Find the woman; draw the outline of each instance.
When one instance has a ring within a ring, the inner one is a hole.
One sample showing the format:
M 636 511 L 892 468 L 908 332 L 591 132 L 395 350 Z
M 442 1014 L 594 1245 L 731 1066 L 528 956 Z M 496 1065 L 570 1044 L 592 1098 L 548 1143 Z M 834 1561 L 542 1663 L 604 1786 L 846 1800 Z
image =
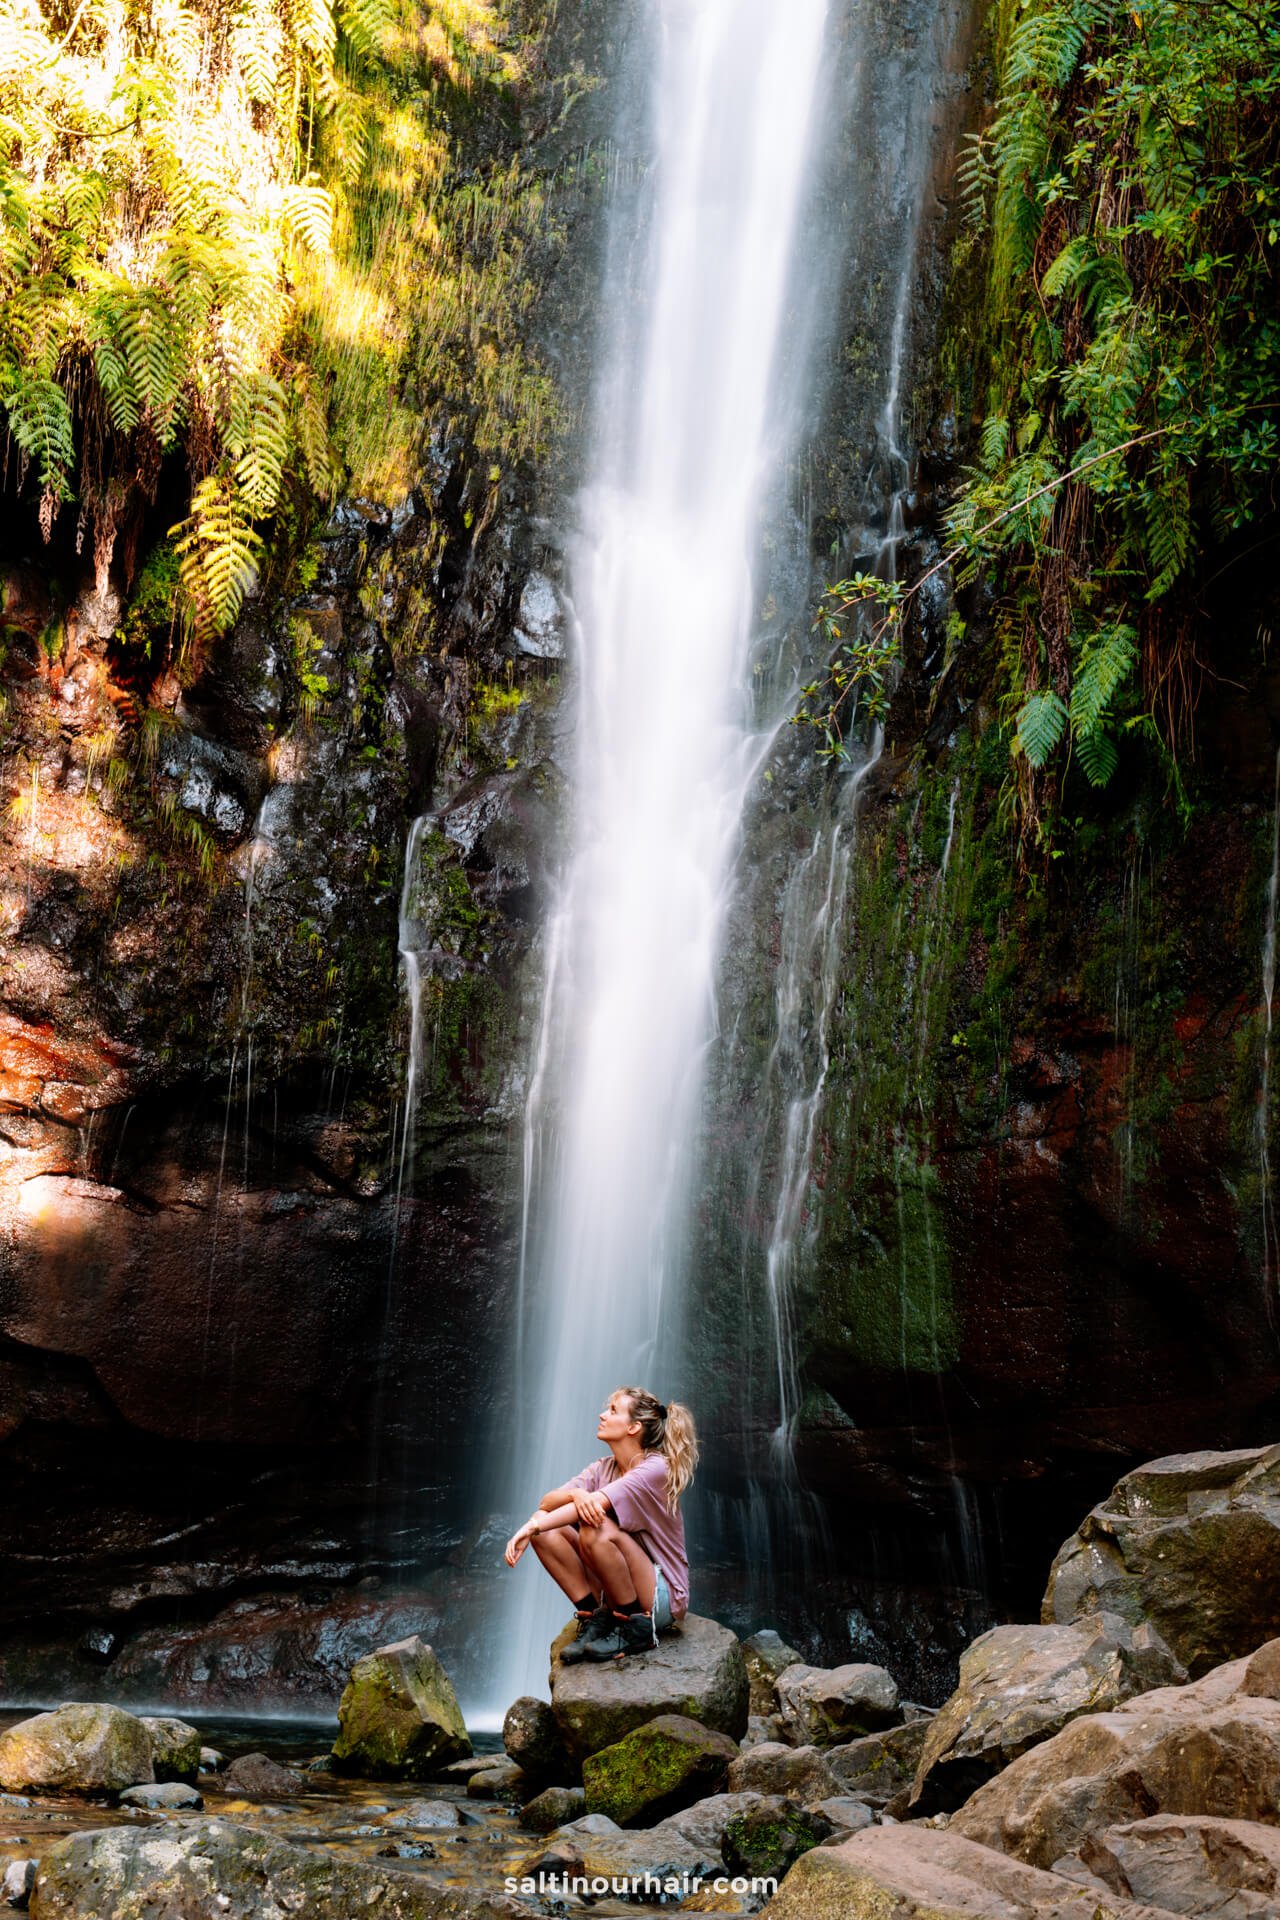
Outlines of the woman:
M 565 1663 L 644 1652 L 657 1646 L 657 1632 L 684 1618 L 688 1608 L 688 1565 L 678 1499 L 691 1481 L 699 1454 L 691 1413 L 677 1402 L 665 1406 L 644 1389 L 625 1387 L 614 1391 L 600 1417 L 596 1435 L 610 1450 L 560 1487 L 544 1495 L 537 1509 L 506 1545 L 505 1560 L 513 1567 L 530 1542 L 542 1565 L 574 1604 L 579 1634 L 560 1656 Z

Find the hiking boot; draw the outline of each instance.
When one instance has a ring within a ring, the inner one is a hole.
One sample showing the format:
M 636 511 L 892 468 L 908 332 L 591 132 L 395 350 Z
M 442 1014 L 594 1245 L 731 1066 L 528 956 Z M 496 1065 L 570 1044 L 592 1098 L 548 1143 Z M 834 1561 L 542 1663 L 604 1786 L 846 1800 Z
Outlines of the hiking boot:
M 614 1641 L 617 1624 L 610 1606 L 601 1604 L 589 1615 L 578 1615 L 578 1637 L 564 1648 L 560 1656 L 562 1664 L 574 1664 L 584 1659 L 599 1657 L 589 1650 L 602 1641 Z M 610 1654 L 615 1650 L 611 1645 Z
M 601 1663 L 611 1658 L 647 1652 L 656 1647 L 657 1641 L 651 1616 L 643 1612 L 621 1617 L 612 1615 L 610 1631 L 584 1648 L 581 1658 Z
M 620 1642 L 619 1652 L 623 1654 L 634 1654 L 643 1653 L 656 1649 L 658 1642 L 652 1616 L 649 1612 L 638 1612 L 630 1615 L 618 1623 Z

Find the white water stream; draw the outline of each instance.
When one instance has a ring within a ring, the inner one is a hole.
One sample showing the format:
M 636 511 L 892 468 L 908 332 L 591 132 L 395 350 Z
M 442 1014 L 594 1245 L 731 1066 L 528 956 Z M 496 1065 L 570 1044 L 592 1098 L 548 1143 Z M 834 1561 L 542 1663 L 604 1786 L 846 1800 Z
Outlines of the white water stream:
M 604 302 L 615 333 L 597 397 L 597 443 L 572 573 L 578 687 L 573 854 L 547 935 L 547 981 L 526 1127 L 526 1226 L 511 1502 L 518 1513 L 593 1456 L 596 1412 L 612 1386 L 639 1382 L 670 1398 L 681 1371 L 683 1268 L 706 1052 L 715 1032 L 716 968 L 744 801 L 767 747 L 748 716 L 749 642 L 761 508 L 790 451 L 785 354 L 805 330 L 794 262 L 818 109 L 827 0 L 656 0 L 657 45 L 650 71 L 651 152 L 643 270 L 616 244 Z M 497 1700 L 543 1688 L 548 1640 L 565 1615 L 564 1601 L 535 1566 L 510 1576 L 505 1670 L 493 1676 Z

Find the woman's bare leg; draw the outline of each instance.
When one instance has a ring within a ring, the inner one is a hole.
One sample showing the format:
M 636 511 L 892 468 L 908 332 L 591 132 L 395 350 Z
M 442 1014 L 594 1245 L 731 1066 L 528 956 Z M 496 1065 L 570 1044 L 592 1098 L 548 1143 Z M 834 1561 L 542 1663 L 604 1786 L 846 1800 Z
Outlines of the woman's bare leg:
M 576 1603 L 588 1589 L 596 1596 L 600 1591 L 600 1581 L 594 1572 L 584 1564 L 572 1526 L 533 1535 L 530 1544 L 540 1562 L 570 1600 Z
M 648 1612 L 652 1609 L 657 1580 L 653 1563 L 637 1540 L 611 1520 L 606 1519 L 599 1527 L 582 1525 L 579 1534 L 579 1544 L 583 1560 L 591 1571 L 596 1587 L 603 1586 L 606 1598 L 616 1609 L 639 1601 Z

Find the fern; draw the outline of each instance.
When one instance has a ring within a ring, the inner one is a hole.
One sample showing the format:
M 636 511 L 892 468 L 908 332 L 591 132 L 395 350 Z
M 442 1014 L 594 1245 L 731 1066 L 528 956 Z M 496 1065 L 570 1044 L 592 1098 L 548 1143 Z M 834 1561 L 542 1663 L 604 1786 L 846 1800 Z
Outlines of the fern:
M 1029 695 L 1017 715 L 1015 744 L 1035 769 L 1042 768 L 1062 738 L 1067 724 L 1068 710 L 1065 702 L 1054 691 L 1039 691 Z
M 1101 626 L 1085 644 L 1075 675 L 1071 693 L 1070 716 L 1073 731 L 1078 738 L 1097 729 L 1108 714 L 1117 691 L 1130 674 L 1139 657 L 1135 632 L 1131 626 L 1115 623 Z
M 1154 577 L 1146 595 L 1148 600 L 1158 599 L 1167 591 L 1185 567 L 1190 550 L 1192 529 L 1189 481 L 1185 472 L 1175 472 L 1163 486 L 1149 494 L 1144 508 L 1150 564 Z
M 35 461 L 41 486 L 65 497 L 69 494 L 65 476 L 75 454 L 70 410 L 62 389 L 51 379 L 11 368 L 0 387 L 0 395 L 10 431 L 22 450 Z
M 178 557 L 181 583 L 197 631 L 220 631 L 233 624 L 256 577 L 261 541 L 235 488 L 225 475 L 213 475 L 198 484 L 193 495 L 191 513 L 187 521 L 169 531 Z
M 1096 788 L 1108 785 L 1119 759 L 1113 737 L 1103 728 L 1094 728 L 1075 736 L 1075 745 L 1079 761 L 1089 783 Z

